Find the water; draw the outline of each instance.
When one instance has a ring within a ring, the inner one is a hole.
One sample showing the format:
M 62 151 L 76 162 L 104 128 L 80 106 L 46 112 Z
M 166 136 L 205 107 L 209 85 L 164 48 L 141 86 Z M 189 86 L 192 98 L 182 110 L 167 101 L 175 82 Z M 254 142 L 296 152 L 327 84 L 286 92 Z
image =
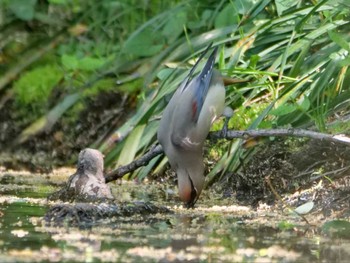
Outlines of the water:
M 111 262 L 265 262 L 350 262 L 350 242 L 346 239 L 331 239 L 321 234 L 317 227 L 309 227 L 301 220 L 297 218 L 283 215 L 279 212 L 259 212 L 246 207 L 219 205 L 214 207 L 202 202 L 193 211 L 174 206 L 174 202 L 169 202 L 170 208 L 174 210 L 173 214 L 141 216 L 137 215 L 131 217 L 111 218 L 100 221 L 90 228 L 83 229 L 66 225 L 62 227 L 47 226 L 42 218 L 49 206 L 44 197 L 54 189 L 50 186 L 52 182 L 45 178 L 33 180 L 28 175 L 28 180 L 21 179 L 20 183 L 14 182 L 1 184 L 0 213 L 0 262 Z M 130 197 L 143 195 L 148 190 L 148 185 L 142 187 L 124 184 L 125 192 L 136 192 Z M 291 223 L 290 227 L 285 226 L 281 222 Z M 150 187 L 150 192 L 154 191 L 154 186 Z M 121 187 L 113 184 L 113 188 Z M 35 181 L 35 187 L 31 182 Z M 165 200 L 153 200 L 157 202 Z

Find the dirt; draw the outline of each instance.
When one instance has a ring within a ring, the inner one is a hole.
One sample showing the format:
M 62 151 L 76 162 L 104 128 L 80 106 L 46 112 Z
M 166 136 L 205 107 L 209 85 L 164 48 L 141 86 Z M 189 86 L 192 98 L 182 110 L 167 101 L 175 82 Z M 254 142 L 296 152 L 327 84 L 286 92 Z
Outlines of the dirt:
M 313 201 L 315 205 L 314 213 L 325 219 L 336 218 L 346 218 L 350 216 L 350 148 L 342 145 L 314 140 L 281 139 L 260 145 L 255 155 L 247 164 L 243 164 L 242 172 L 235 174 L 231 173 L 226 174 L 221 181 L 217 183 L 216 192 L 221 193 L 223 198 L 234 199 L 239 205 L 248 205 L 257 208 L 262 204 L 269 205 L 276 208 L 297 207 L 309 201 Z

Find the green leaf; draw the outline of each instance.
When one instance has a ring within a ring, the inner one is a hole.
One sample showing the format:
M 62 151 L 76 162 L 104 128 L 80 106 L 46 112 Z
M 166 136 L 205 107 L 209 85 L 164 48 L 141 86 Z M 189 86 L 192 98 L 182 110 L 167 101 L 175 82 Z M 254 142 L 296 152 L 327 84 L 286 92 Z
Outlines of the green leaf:
M 284 11 L 289 9 L 298 4 L 298 1 L 292 0 L 275 0 L 276 7 L 278 15 L 281 16 Z
M 154 43 L 155 39 L 155 35 L 158 33 L 150 29 L 146 29 L 135 35 L 131 38 L 125 43 L 124 49 L 126 53 L 138 56 L 146 56 L 144 57 L 152 56 L 158 53 L 163 47 L 163 45 Z
M 239 14 L 246 15 L 250 9 L 254 4 L 254 3 L 258 1 L 250 0 L 241 0 L 237 1 L 232 1 L 235 3 L 236 9 L 237 10 Z
M 107 59 L 105 58 L 101 58 L 85 57 L 81 59 L 78 59 L 77 56 L 70 55 L 64 54 L 61 58 L 61 62 L 65 68 L 69 69 L 70 70 L 78 70 L 76 69 L 87 71 L 91 71 L 99 69 L 103 66 L 104 66 L 107 61 Z
M 308 110 L 309 110 L 309 109 L 311 105 L 309 98 L 305 95 L 304 94 L 298 102 L 299 105 L 301 109 L 305 112 Z
M 69 3 L 67 2 L 71 0 L 48 0 L 49 3 L 51 4 L 64 5 L 68 4 Z
M 221 11 L 218 15 L 215 20 L 215 28 L 220 28 L 233 25 L 238 24 L 239 20 L 239 15 L 237 10 L 235 6 L 231 3 L 230 3 L 226 5 L 225 8 L 221 10 Z
M 260 57 L 257 55 L 252 55 L 250 58 L 249 64 L 249 68 L 254 69 L 256 68 L 257 64 L 259 61 Z
M 126 141 L 122 151 L 117 162 L 117 167 L 123 165 L 125 165 L 129 163 L 134 160 L 134 158 L 138 149 L 138 147 L 142 138 L 142 135 L 146 125 L 140 125 L 135 128 L 134 129 L 128 137 Z
M 348 57 L 340 61 L 340 65 L 344 67 L 345 66 L 349 66 L 350 64 L 350 57 Z
M 72 70 L 74 70 L 78 68 L 78 60 L 76 56 L 75 56 L 64 54 L 61 58 L 61 62 L 63 66 L 67 69 Z
M 297 110 L 297 106 L 289 103 L 281 105 L 277 108 L 270 111 L 270 114 L 276 116 L 282 116 L 290 113 L 296 110 Z
M 157 75 L 157 76 L 160 80 L 164 80 L 168 78 L 175 70 L 176 69 L 169 68 L 165 68 L 161 70 L 160 70 Z
M 281 230 L 289 230 L 294 228 L 295 226 L 296 225 L 292 223 L 287 221 L 282 221 L 278 223 L 278 228 Z
M 185 12 L 179 12 L 172 16 L 167 20 L 167 21 L 162 31 L 162 35 L 166 38 L 168 42 L 172 42 L 180 36 L 187 21 L 187 16 Z
M 32 20 L 34 17 L 35 10 L 35 6 L 37 2 L 37 0 L 10 0 L 9 7 L 10 10 L 20 19 L 27 21 Z
M 100 58 L 86 57 L 82 58 L 84 59 L 79 60 L 78 67 L 79 69 L 87 71 L 91 71 L 99 69 L 104 66 L 107 61 L 107 59 L 105 58 Z
M 329 30 L 331 31 L 328 31 L 328 36 L 329 34 L 330 39 L 342 48 L 348 51 L 350 51 L 350 45 L 346 39 L 344 35 L 339 34 L 333 30 Z

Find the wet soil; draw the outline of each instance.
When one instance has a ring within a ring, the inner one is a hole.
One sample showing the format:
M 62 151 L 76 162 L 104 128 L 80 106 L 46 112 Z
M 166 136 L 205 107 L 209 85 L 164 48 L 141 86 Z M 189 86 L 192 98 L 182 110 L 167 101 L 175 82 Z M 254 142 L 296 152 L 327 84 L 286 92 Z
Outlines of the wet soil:
M 240 204 L 256 207 L 262 202 L 272 205 L 276 203 L 281 197 L 287 194 L 297 194 L 299 202 L 294 203 L 297 205 L 305 201 L 306 197 L 298 194 L 317 185 L 322 185 L 319 192 L 314 193 L 313 199 L 318 200 L 324 204 L 333 202 L 330 200 L 343 200 L 349 208 L 348 202 L 350 197 L 347 188 L 350 172 L 350 147 L 338 144 L 330 143 L 317 140 L 291 139 L 280 139 L 270 142 L 261 144 L 256 148 L 256 152 L 250 161 L 242 164 L 243 167 L 241 172 L 236 174 L 228 173 L 217 184 L 217 190 L 223 193 L 224 198 L 235 197 Z

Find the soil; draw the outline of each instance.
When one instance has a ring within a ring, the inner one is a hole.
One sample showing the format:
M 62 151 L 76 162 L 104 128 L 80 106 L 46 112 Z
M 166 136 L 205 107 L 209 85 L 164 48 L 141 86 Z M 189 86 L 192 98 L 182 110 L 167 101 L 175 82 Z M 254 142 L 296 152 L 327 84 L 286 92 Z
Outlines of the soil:
M 259 145 L 256 153 L 249 163 L 243 165 L 242 173 L 232 174 L 227 173 L 218 185 L 216 191 L 221 192 L 224 198 L 235 198 L 240 205 L 249 205 L 258 208 L 261 204 L 284 208 L 292 206 L 297 207 L 309 201 L 313 201 L 318 210 L 314 212 L 325 217 L 350 217 L 350 148 L 346 146 L 317 140 L 280 139 Z

